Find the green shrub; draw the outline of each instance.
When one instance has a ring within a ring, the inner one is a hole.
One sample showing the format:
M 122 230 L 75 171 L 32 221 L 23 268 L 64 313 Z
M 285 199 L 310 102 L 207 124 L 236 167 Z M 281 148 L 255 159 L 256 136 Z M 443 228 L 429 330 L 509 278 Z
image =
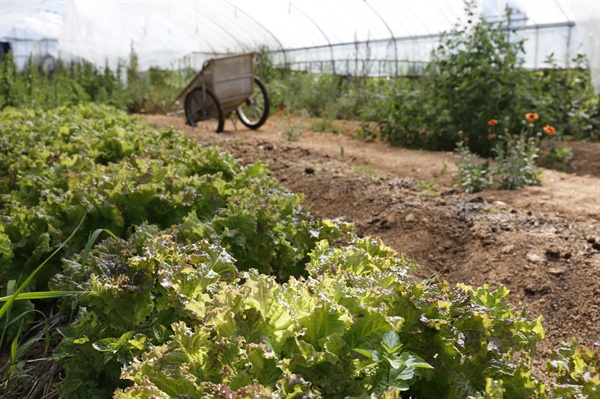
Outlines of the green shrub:
M 302 111 L 308 112 L 311 116 L 320 117 L 324 115 L 330 104 L 334 104 L 341 94 L 340 79 L 334 75 L 330 74 L 316 74 L 297 72 L 291 72 L 285 75 L 285 79 L 267 83 L 268 91 L 273 104 L 279 105 L 283 105 L 288 113 L 298 114 Z
M 591 81 L 591 75 L 586 58 L 581 54 L 572 60 L 573 66 L 567 69 L 562 69 L 558 67 L 552 53 L 545 61 L 547 67 L 541 71 L 532 73 L 534 85 L 532 90 L 535 94 L 536 108 L 546 115 L 547 123 L 555 127 L 558 133 L 558 138 L 566 140 L 600 140 L 600 120 L 599 97 L 594 91 Z
M 486 122 L 490 119 L 502 115 L 509 131 L 520 131 L 521 116 L 530 109 L 528 75 L 521 66 L 522 62 L 519 56 L 523 51 L 523 43 L 510 41 L 510 17 L 507 23 L 501 23 L 496 26 L 491 26 L 484 20 L 468 23 L 464 26 L 455 28 L 442 42 L 438 49 L 433 52 L 433 60 L 426 69 L 424 93 L 427 99 L 425 115 L 429 122 L 437 149 L 450 150 L 459 138 L 458 134 L 461 130 L 468 139 L 468 149 L 482 156 L 489 156 L 492 152 L 492 146 L 487 137 L 487 129 Z M 477 17 L 469 7 L 467 11 L 470 20 Z
M 131 113 L 152 113 L 163 114 L 183 107 L 174 103 L 175 98 L 189 82 L 195 74 L 191 71 L 184 71 L 180 72 L 164 70 L 159 68 L 153 67 L 143 74 L 138 69 L 138 64 L 137 55 L 133 53 L 126 68 L 127 84 L 124 99 L 126 110 Z
M 498 115 L 504 115 L 511 129 L 519 128 L 520 116 L 530 109 L 529 76 L 521 66 L 519 55 L 522 51 L 522 42 L 512 43 L 507 23 L 492 27 L 484 20 L 475 21 L 472 1 L 467 7 L 469 22 L 463 26 L 457 26 L 442 38 L 440 45 L 432 54 L 433 60 L 426 68 L 424 76 L 415 81 L 398 80 L 384 86 L 383 97 L 363 109 L 362 119 L 368 122 L 377 122 L 380 137 L 394 145 L 400 145 L 411 148 L 422 148 L 436 150 L 453 150 L 456 142 L 468 137 L 468 148 L 479 155 L 488 156 L 492 154 L 492 147 L 487 137 L 486 121 Z
M 52 71 L 43 71 L 34 58 L 30 58 L 22 71 L 17 71 L 10 52 L 5 59 L 0 62 L 0 109 L 8 107 L 19 107 L 46 110 L 65 105 L 73 105 L 92 101 L 117 107 L 124 108 L 125 104 L 124 98 L 125 88 L 119 77 L 119 71 L 113 72 L 107 67 L 101 70 L 86 62 L 77 62 L 66 65 L 59 60 Z
M 494 156 L 494 143 L 488 139 L 487 121 L 502 116 L 504 127 L 512 132 L 520 131 L 522 115 L 533 111 L 546 115 L 546 122 L 556 128 L 559 138 L 597 140 L 600 123 L 599 98 L 593 91 L 589 71 L 585 66 L 585 59 L 579 55 L 574 61 L 574 67 L 567 70 L 559 70 L 551 56 L 547 61 L 549 68 L 541 72 L 526 71 L 522 65 L 523 43 L 511 41 L 510 13 L 506 13 L 508 22 L 492 25 L 481 19 L 475 22 L 474 1 L 467 4 L 468 24 L 457 26 L 443 37 L 438 48 L 432 52 L 433 61 L 426 68 L 424 75 L 413 81 L 402 79 L 380 83 L 381 97 L 373 96 L 361 110 L 361 120 L 365 122 L 361 135 L 378 137 L 392 144 L 406 147 L 448 151 L 454 149 L 457 141 L 464 139 L 469 150 L 483 157 Z
M 362 123 L 358 135 L 364 138 L 378 138 L 393 145 L 409 148 L 437 148 L 436 139 L 433 135 L 425 116 L 426 104 L 423 103 L 423 89 L 420 81 L 401 79 L 387 81 L 381 80 L 370 82 L 368 90 L 380 93 L 361 108 L 361 117 Z

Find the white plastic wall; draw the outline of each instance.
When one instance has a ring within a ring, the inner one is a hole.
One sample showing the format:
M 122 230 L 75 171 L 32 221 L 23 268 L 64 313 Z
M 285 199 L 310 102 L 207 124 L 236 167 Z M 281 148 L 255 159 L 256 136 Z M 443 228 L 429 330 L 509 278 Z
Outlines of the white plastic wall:
M 62 27 L 63 14 L 60 5 L 45 1 L 1 1 L 0 5 L 0 37 L 2 41 L 8 41 L 11 45 L 14 58 L 18 68 L 23 68 L 31 55 L 41 61 L 48 57 L 59 58 L 59 45 L 58 40 Z
M 588 60 L 593 82 L 595 87 L 595 92 L 600 94 L 600 1 L 585 1 L 569 2 L 567 5 L 567 12 L 575 22 L 576 29 L 582 41 L 583 51 Z

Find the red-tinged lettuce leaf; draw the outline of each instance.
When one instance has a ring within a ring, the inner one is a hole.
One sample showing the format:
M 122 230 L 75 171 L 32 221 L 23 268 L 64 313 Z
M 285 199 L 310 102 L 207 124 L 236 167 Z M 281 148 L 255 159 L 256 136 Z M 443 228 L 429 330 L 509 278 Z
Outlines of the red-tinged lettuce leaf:
M 115 391 L 113 398 L 116 399 L 172 399 L 173 397 L 162 391 L 155 386 L 152 382 L 148 380 L 144 380 L 142 383 L 136 384 L 131 387 L 127 388 L 123 391 Z
M 278 389 L 281 397 L 293 399 L 310 398 L 320 399 L 325 397 L 317 391 L 312 389 L 312 384 L 304 379 L 302 376 L 293 374 L 285 371 L 283 378 L 278 381 Z
M 211 399 L 231 398 L 234 399 L 268 399 L 281 397 L 270 388 L 262 386 L 257 383 L 250 384 L 233 390 L 228 384 L 216 384 L 208 382 L 202 384 L 205 394 L 202 398 Z
M 399 257 L 387 256 L 393 252 L 377 247 L 373 241 L 355 240 L 345 256 L 344 249 L 319 244 L 312 257 L 327 265 L 323 274 L 305 279 L 292 279 L 280 286 L 274 277 L 262 276 L 255 271 L 242 273 L 236 284 L 223 281 L 209 285 L 205 292 L 212 300 L 204 302 L 205 316 L 201 322 L 190 320 L 173 328 L 180 332 L 160 347 L 167 348 L 154 359 L 140 360 L 149 368 L 138 375 L 168 372 L 162 364 L 177 365 L 172 372 L 196 377 L 194 384 L 218 392 L 240 393 L 242 388 L 258 384 L 276 395 L 312 395 L 330 398 L 361 397 L 394 397 L 402 390 L 415 397 L 478 397 L 497 390 L 501 380 L 502 388 L 516 397 L 533 397 L 544 390 L 543 385 L 531 374 L 530 361 L 525 344 L 538 336 L 524 334 L 515 328 L 536 328 L 505 306 L 506 292 L 478 291 L 489 305 L 498 308 L 497 314 L 482 302 L 471 299 L 471 293 L 461 288 L 451 288 L 444 284 L 414 284 L 405 276 L 410 264 Z M 372 266 L 362 269 L 365 275 L 353 274 L 356 259 L 366 262 L 370 255 Z M 509 341 L 525 352 L 521 358 L 510 357 L 505 346 Z M 203 337 L 197 347 L 194 338 L 203 331 Z
M 391 267 L 396 266 L 400 263 L 406 263 L 399 270 L 406 275 L 406 267 L 410 264 L 399 257 L 397 253 L 392 249 L 384 245 L 381 241 L 368 237 L 363 239 L 355 238 L 353 245 L 347 246 L 343 248 L 332 246 L 326 240 L 319 242 L 313 251 L 312 261 L 307 265 L 308 272 L 314 277 L 325 274 L 334 274 L 344 271 L 350 274 L 360 276 L 368 276 L 372 273 L 387 269 Z M 330 262 L 322 262 L 323 258 L 327 258 Z
M 150 391 L 160 392 L 167 397 L 174 397 L 178 395 L 195 395 L 202 391 L 199 383 L 203 375 L 196 375 L 206 360 L 207 354 L 210 348 L 209 333 L 204 331 L 193 332 L 182 323 L 173 326 L 173 339 L 169 343 L 156 347 L 145 353 L 140 360 L 136 360 L 123 370 L 121 378 L 135 382 L 134 386 L 124 391 L 126 397 L 136 397 L 131 394 L 142 395 Z
M 575 339 L 569 343 L 562 343 L 550 353 L 550 358 L 545 365 L 549 374 L 553 379 L 551 399 L 565 398 L 574 399 L 582 397 L 596 398 L 600 398 L 600 350 L 596 347 L 588 347 L 582 345 Z
M 192 331 L 181 322 L 172 326 L 174 333 L 172 341 L 153 350 L 149 353 L 144 354 L 142 361 L 136 361 L 123 371 L 122 377 L 135 382 L 134 386 L 118 394 L 117 397 L 134 397 L 122 395 L 144 394 L 149 386 L 154 391 L 159 390 L 172 397 L 180 395 L 189 395 L 189 397 L 212 397 L 216 388 L 227 389 L 234 391 L 253 385 L 252 379 L 245 370 L 249 359 L 246 355 L 244 340 L 237 339 L 232 341 L 224 337 L 216 340 L 212 340 L 208 331 L 201 328 Z M 201 395 L 206 390 L 207 396 Z

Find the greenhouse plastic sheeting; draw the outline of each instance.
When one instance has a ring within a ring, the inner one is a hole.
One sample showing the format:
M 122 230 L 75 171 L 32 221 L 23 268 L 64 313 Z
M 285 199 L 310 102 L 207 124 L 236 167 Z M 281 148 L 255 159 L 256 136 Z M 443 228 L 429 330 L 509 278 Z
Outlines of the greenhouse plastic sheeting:
M 133 50 L 137 54 L 140 70 L 152 67 L 199 69 L 205 60 L 218 55 L 268 49 L 275 62 L 299 69 L 351 74 L 391 75 L 419 73 L 429 60 L 431 51 L 439 44 L 440 32 L 450 31 L 456 23 L 466 19 L 464 0 L 391 1 L 387 0 L 296 0 L 292 1 L 270 0 L 150 1 L 50 0 L 42 1 L 0 0 L 0 38 L 11 43 L 16 56 L 24 57 L 28 54 L 57 56 L 66 59 L 84 59 L 100 66 L 116 67 L 119 62 L 127 62 Z M 568 66 L 577 53 L 585 53 L 590 62 L 597 88 L 600 84 L 600 48 L 599 1 L 524 0 L 520 1 L 488 0 L 480 2 L 479 10 L 488 21 L 502 20 L 506 5 L 516 8 L 514 40 L 526 39 L 525 67 L 542 68 L 545 58 L 552 52 L 559 66 Z
M 568 3 L 570 14 L 576 22 L 577 30 L 581 38 L 583 47 L 582 53 L 586 55 L 589 64 L 596 93 L 600 93 L 600 1 L 596 0 L 584 2 L 572 2 Z

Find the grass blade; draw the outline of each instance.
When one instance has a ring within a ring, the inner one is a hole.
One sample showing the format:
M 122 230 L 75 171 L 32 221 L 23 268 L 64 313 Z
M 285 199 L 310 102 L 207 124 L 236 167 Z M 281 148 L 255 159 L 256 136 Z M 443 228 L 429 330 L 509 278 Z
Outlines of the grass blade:
M 84 294 L 90 293 L 88 291 L 39 291 L 37 292 L 29 292 L 20 294 L 15 300 L 22 300 L 45 299 L 52 299 L 71 295 Z M 0 297 L 0 302 L 5 302 L 11 299 L 15 294 L 7 296 Z
M 118 237 L 113 233 L 109 230 L 100 228 L 101 229 L 96 229 L 91 235 L 84 249 L 84 254 L 83 252 L 81 263 L 82 267 L 85 267 L 86 262 L 92 247 L 96 241 L 99 235 L 103 232 L 105 232 L 114 238 L 117 239 Z
M 19 295 L 29 284 L 33 279 L 38 272 L 43 268 L 50 259 L 66 246 L 69 241 L 73 238 L 83 223 L 85 216 L 84 215 L 76 229 L 69 236 L 55 251 L 38 266 L 18 288 L 10 297 L 6 302 L 0 309 L 0 319 L 1 319 Z

